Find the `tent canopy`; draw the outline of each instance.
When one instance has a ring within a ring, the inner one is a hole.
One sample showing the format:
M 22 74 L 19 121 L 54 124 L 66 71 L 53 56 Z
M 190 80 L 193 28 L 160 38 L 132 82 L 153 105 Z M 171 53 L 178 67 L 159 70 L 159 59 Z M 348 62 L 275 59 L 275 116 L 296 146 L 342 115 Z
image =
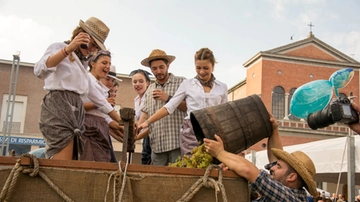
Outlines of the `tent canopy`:
M 308 143 L 289 146 L 284 147 L 284 150 L 290 153 L 298 150 L 302 151 L 308 155 L 313 161 L 315 165 L 316 169 L 316 174 L 314 177 L 315 180 L 319 182 L 330 182 L 337 183 L 338 181 L 340 171 L 342 173 L 340 182 L 345 185 L 347 181 L 347 154 L 348 152 L 347 137 L 341 137 L 339 138 L 335 138 L 323 140 L 316 141 Z M 355 184 L 360 185 L 360 136 L 356 135 L 358 136 L 354 136 L 355 148 Z M 265 150 L 256 153 L 256 166 L 260 169 L 264 169 L 264 165 L 268 164 L 267 151 Z M 248 154 L 246 158 L 251 160 L 251 154 Z

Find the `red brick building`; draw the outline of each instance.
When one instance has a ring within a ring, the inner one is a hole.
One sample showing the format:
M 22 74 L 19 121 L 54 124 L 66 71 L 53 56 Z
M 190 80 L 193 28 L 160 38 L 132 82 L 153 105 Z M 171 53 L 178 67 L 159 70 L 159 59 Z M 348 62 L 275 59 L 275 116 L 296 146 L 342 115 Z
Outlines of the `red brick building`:
M 43 88 L 45 82 L 34 75 L 34 63 L 20 62 L 18 71 L 17 84 L 13 117 L 11 132 L 11 139 L 10 150 L 14 149 L 17 155 L 21 154 L 45 145 L 42 135 L 39 129 L 40 105 L 46 92 Z M 3 129 L 6 118 L 7 107 L 7 103 L 9 96 L 9 92 L 10 80 L 13 63 L 13 61 L 3 60 L 0 59 L 0 124 L 0 148 L 2 144 Z M 116 98 L 116 109 L 127 107 L 134 108 L 134 99 L 137 95 L 132 86 L 131 79 L 127 74 L 117 74 L 117 76 L 123 80 L 119 85 L 118 94 Z M 141 157 L 142 143 L 137 141 L 135 152 L 133 156 L 133 163 L 141 163 Z M 122 148 L 122 144 L 114 139 L 113 142 L 114 148 L 119 160 L 120 159 Z M 15 72 L 17 62 L 15 62 L 14 71 Z M 129 71 L 129 74 L 131 70 L 125 70 Z
M 306 83 L 316 80 L 325 79 L 329 79 L 330 75 L 338 70 L 349 67 L 355 69 L 355 75 L 349 84 L 344 88 L 338 91 L 345 96 L 349 96 L 351 91 L 354 96 L 360 96 L 359 79 L 359 73 L 360 63 L 317 38 L 310 32 L 309 36 L 305 39 L 298 41 L 266 51 L 261 51 L 244 63 L 244 67 L 247 68 L 247 75 L 246 79 L 229 89 L 229 100 L 234 100 L 254 94 L 260 95 L 266 107 L 277 119 L 280 123 L 280 133 L 284 146 L 309 142 L 321 139 L 324 139 L 348 135 L 348 129 L 345 125 L 339 124 L 332 125 L 323 129 L 315 130 L 310 129 L 305 121 L 289 115 L 289 104 L 292 95 L 297 88 Z M 250 148 L 250 150 L 263 150 L 266 146 L 267 140 L 265 139 Z M 359 103 L 359 98 L 355 97 L 353 102 Z

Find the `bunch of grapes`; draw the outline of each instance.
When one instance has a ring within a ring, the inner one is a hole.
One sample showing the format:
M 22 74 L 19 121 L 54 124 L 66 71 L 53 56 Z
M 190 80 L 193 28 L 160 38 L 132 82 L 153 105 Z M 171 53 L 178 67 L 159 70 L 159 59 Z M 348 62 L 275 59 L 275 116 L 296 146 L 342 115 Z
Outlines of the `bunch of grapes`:
M 206 168 L 210 165 L 211 165 L 213 160 L 212 156 L 205 151 L 205 147 L 203 143 L 202 145 L 199 146 L 194 148 L 191 152 L 192 156 L 184 155 L 181 159 L 181 156 L 179 156 L 175 162 L 176 163 L 170 164 L 168 165 L 171 167 L 177 167 L 196 168 Z

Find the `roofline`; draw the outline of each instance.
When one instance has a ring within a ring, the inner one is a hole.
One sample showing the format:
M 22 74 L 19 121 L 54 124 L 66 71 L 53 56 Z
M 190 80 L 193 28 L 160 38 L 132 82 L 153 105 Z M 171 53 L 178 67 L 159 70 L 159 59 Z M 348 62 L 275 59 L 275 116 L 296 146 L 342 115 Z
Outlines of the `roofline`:
M 352 63 L 359 63 L 358 61 L 345 54 L 331 46 L 321 40 L 317 38 L 313 35 L 311 35 L 311 36 L 302 40 L 292 43 L 288 44 L 272 49 L 265 51 L 266 52 L 271 52 L 269 53 L 277 52 L 281 52 L 290 49 L 312 42 L 319 44 L 321 46 L 325 47 L 325 50 L 330 50 L 330 52 L 340 58 L 347 60 Z
M 339 62 L 335 61 L 324 60 L 309 58 L 300 57 L 296 56 L 282 55 L 266 52 L 260 52 L 254 56 L 247 61 L 247 62 L 243 64 L 245 68 L 246 67 L 247 67 L 259 60 L 261 58 L 268 58 L 281 59 L 285 61 L 287 60 L 290 61 L 298 61 L 298 62 L 314 64 L 314 63 L 318 64 L 334 66 L 341 67 L 352 67 L 360 69 L 360 63 Z
M 343 66 L 344 63 L 346 63 L 348 67 L 349 66 L 353 66 L 349 64 L 354 64 L 355 67 L 359 67 L 358 64 L 360 64 L 358 61 L 343 53 L 317 38 L 312 34 L 310 34 L 310 37 L 305 38 L 305 39 L 288 44 L 275 48 L 265 51 L 261 51 L 256 54 L 244 63 L 243 66 L 246 67 L 250 65 L 260 58 L 262 56 L 270 56 L 279 55 L 275 53 L 281 52 L 298 47 L 302 45 L 304 45 L 308 44 L 312 42 L 318 45 L 326 51 L 327 51 L 337 57 L 347 61 L 347 62 L 343 63 L 339 62 L 331 62 L 329 63 L 338 65 L 339 63 Z M 283 56 L 286 58 L 291 58 L 295 60 L 295 58 L 299 58 L 299 60 L 304 60 L 300 58 L 302 57 L 288 56 Z M 328 63 L 329 61 L 319 60 L 316 60 L 318 64 L 319 62 L 320 61 L 324 61 L 324 63 Z M 306 60 L 314 60 L 310 58 L 306 58 Z
M 32 67 L 34 67 L 35 63 L 21 62 L 20 60 L 19 65 L 19 66 Z M 0 64 L 8 64 L 12 65 L 13 64 L 13 60 L 8 60 L 0 59 Z
M 244 86 L 246 83 L 246 77 L 245 79 L 236 84 L 232 87 L 228 89 L 228 94 L 234 91 L 242 86 Z
M 25 67 L 29 67 L 33 68 L 35 65 L 35 63 L 23 62 L 20 61 L 19 66 Z M 132 79 L 131 78 L 128 74 L 120 73 L 116 73 L 116 76 L 119 78 L 128 78 Z M 13 61 L 12 60 L 8 60 L 0 59 L 0 64 L 5 64 L 12 65 L 13 63 Z M 157 78 L 151 77 L 150 76 L 151 81 L 153 81 Z

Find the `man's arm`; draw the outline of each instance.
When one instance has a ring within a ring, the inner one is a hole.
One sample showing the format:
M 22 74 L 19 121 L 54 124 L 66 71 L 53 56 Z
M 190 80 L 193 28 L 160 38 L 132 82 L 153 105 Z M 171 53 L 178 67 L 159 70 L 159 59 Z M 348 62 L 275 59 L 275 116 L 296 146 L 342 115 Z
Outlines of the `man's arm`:
M 273 154 L 271 150 L 273 148 L 275 148 L 283 150 L 282 142 L 281 141 L 278 129 L 278 124 L 276 120 L 272 114 L 270 114 L 270 122 L 272 123 L 273 129 L 272 135 L 268 138 L 267 151 L 267 152 L 269 163 L 271 163 L 277 160 L 277 159 Z
M 142 114 L 139 119 L 137 123 L 137 125 L 139 125 L 143 123 L 144 122 L 146 122 L 144 121 L 148 119 L 148 114 L 146 112 L 142 112 Z
M 215 134 L 215 138 L 217 141 L 204 138 L 204 142 L 206 150 L 210 155 L 216 158 L 221 162 L 228 166 L 229 169 L 232 170 L 238 174 L 238 175 L 243 177 L 252 183 L 254 182 L 259 174 L 259 170 L 256 166 L 246 159 L 238 155 L 225 151 L 223 147 L 223 143 L 220 137 L 216 135 Z

